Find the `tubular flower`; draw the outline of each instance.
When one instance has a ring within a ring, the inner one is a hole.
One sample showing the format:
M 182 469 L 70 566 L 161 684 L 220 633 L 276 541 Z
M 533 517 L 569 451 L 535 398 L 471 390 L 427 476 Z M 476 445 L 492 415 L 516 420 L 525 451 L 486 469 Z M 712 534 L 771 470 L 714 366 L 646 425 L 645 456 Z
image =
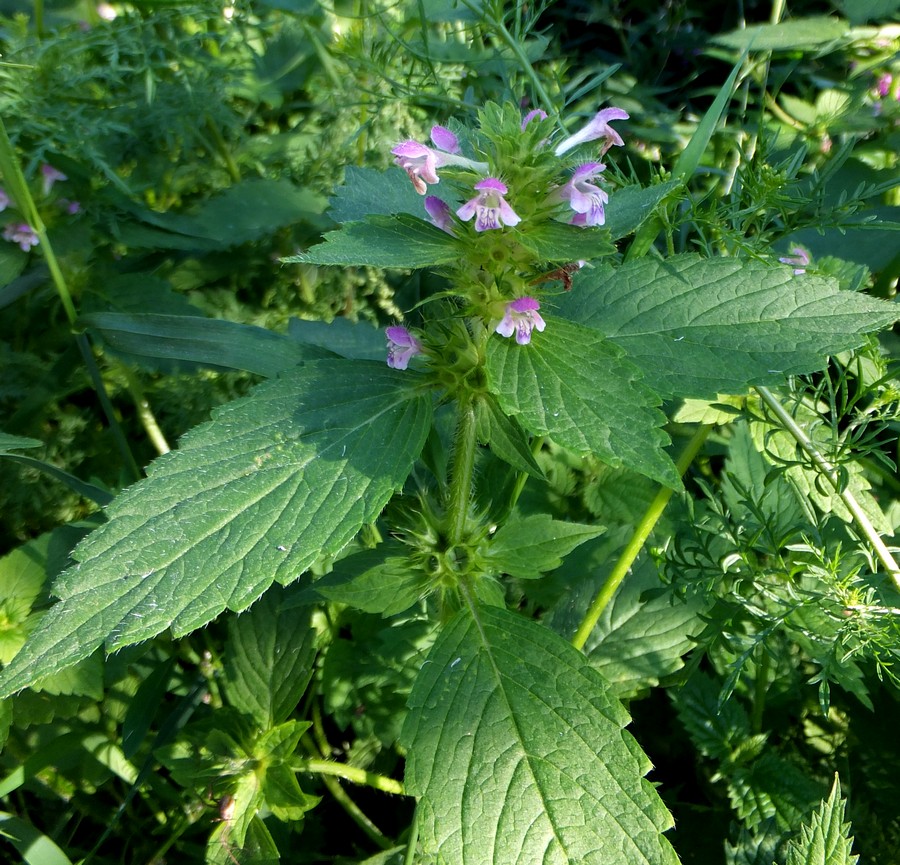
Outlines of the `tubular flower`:
M 534 109 L 526 114 L 522 121 L 521 126 L 522 131 L 524 131 L 530 122 L 535 119 L 542 120 L 547 118 L 547 113 L 541 109 Z
M 475 184 L 474 189 L 479 193 L 457 210 L 457 216 L 464 221 L 468 221 L 475 215 L 475 231 L 481 231 L 500 228 L 502 224 L 512 227 L 518 224 L 521 220 L 504 198 L 509 189 L 499 179 L 489 177 Z
M 623 140 L 619 134 L 609 125 L 610 121 L 628 119 L 629 115 L 622 109 L 613 107 L 599 111 L 589 123 L 578 132 L 562 141 L 555 149 L 555 155 L 559 156 L 571 149 L 583 143 L 602 138 L 604 142 L 599 156 L 603 156 L 612 145 L 620 146 L 624 144 Z
M 792 254 L 778 258 L 780 262 L 794 267 L 793 271 L 794 275 L 801 275 L 806 273 L 806 268 L 811 264 L 811 256 L 806 250 L 798 246 L 794 246 L 788 251 Z
M 604 171 L 606 165 L 596 162 L 589 162 L 578 167 L 565 185 L 551 193 L 550 199 L 557 202 L 567 202 L 574 213 L 569 223 L 586 227 L 601 226 L 605 223 L 605 206 L 608 201 L 608 194 L 599 187 L 590 182 Z
M 5 240 L 12 242 L 17 243 L 22 250 L 26 252 L 32 247 L 39 243 L 39 238 L 33 229 L 27 223 L 8 223 L 3 230 L 2 235 Z
M 446 127 L 434 126 L 431 131 L 431 139 L 437 150 L 413 140 L 404 141 L 395 146 L 391 151 L 395 158 L 394 162 L 406 171 L 419 195 L 426 195 L 427 185 L 439 183 L 437 169 L 447 165 L 457 165 L 476 171 L 484 171 L 487 167 L 486 163 L 476 162 L 460 155 L 460 147 L 456 135 Z
M 423 353 L 421 344 L 405 327 L 399 326 L 386 327 L 387 347 L 387 365 L 391 368 L 399 370 L 407 369 L 409 361 L 413 356 Z
M 517 344 L 525 345 L 531 341 L 532 330 L 544 331 L 546 324 L 538 311 L 540 307 L 539 302 L 533 298 L 526 296 L 512 301 L 507 304 L 505 314 L 503 318 L 496 327 L 494 331 L 505 337 L 511 337 L 515 332 Z
M 424 204 L 427 213 L 432 223 L 439 228 L 449 234 L 455 235 L 455 231 L 453 225 L 452 211 L 448 204 L 441 199 L 435 196 L 426 196 Z
M 41 165 L 40 169 L 42 177 L 42 190 L 44 195 L 48 195 L 56 181 L 64 181 L 68 179 L 67 176 L 52 166 L 46 163 Z

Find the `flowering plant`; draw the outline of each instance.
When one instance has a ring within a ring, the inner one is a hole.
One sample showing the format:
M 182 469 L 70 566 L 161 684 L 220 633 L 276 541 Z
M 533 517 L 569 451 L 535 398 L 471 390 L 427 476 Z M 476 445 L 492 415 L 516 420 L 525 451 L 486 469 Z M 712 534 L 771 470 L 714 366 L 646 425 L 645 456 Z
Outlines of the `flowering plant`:
M 350 168 L 331 205 L 337 229 L 288 263 L 430 271 L 435 280 L 382 335 L 362 325 L 295 323 L 290 336 L 227 328 L 227 337 L 251 346 L 244 367 L 271 379 L 218 411 L 108 507 L 108 522 L 86 537 L 53 587 L 59 597 L 0 676 L 0 689 L 7 695 L 87 658 L 101 645 L 113 651 L 171 630 L 177 637 L 204 626 L 225 610 L 242 611 L 266 594 L 235 626 L 236 643 L 271 627 L 286 648 L 285 689 L 259 700 L 252 652 L 236 649 L 228 671 L 232 704 L 292 752 L 310 724 L 288 718 L 312 676 L 316 608 L 334 605 L 391 625 L 389 638 L 404 644 L 407 661 L 396 685 L 408 708 L 401 728 L 385 735 L 406 757 L 404 782 L 380 778 L 381 789 L 415 798 L 416 817 L 408 848 L 447 862 L 619 861 L 661 864 L 678 861 L 665 833 L 674 821 L 646 775 L 650 762 L 623 728 L 629 721 L 617 688 L 582 651 L 709 428 L 701 423 L 676 458 L 664 407 L 684 398 L 710 402 L 757 387 L 761 400 L 789 374 L 819 369 L 826 355 L 861 345 L 869 332 L 897 319 L 893 304 L 842 288 L 837 280 L 762 258 L 651 253 L 669 201 L 681 196 L 690 160 L 671 178 L 641 187 L 615 166 L 627 139 L 627 112 L 605 107 L 568 136 L 546 111 L 487 103 L 472 128 L 452 121 L 432 127 L 429 145 L 408 138 L 391 149 L 396 165 L 385 172 Z M 541 608 L 540 591 L 522 588 L 557 570 L 572 551 L 604 534 L 605 526 L 559 518 L 548 506 L 545 446 L 659 489 L 600 593 L 551 629 L 520 611 Z M 252 747 L 225 804 L 236 846 L 268 832 L 256 815 L 264 798 L 274 814 L 297 820 L 315 805 L 283 762 L 258 759 Z M 704 611 L 688 604 L 678 609 L 684 638 L 666 663 L 678 668 Z M 171 772 L 187 772 L 183 752 L 162 751 Z

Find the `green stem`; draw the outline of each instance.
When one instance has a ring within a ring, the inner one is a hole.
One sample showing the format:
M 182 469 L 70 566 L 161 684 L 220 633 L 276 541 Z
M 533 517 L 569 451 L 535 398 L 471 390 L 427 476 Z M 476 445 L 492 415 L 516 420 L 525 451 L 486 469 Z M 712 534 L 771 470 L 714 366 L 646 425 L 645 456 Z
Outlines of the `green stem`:
M 474 405 L 470 398 L 459 402 L 459 419 L 456 434 L 452 472 L 447 510 L 449 530 L 449 541 L 452 546 L 460 544 L 464 539 L 471 498 L 475 459 L 477 449 L 476 432 L 476 417 Z
M 814 466 L 829 482 L 841 499 L 893 582 L 896 589 L 900 592 L 900 568 L 869 519 L 849 489 L 843 487 L 837 470 L 818 449 L 796 421 L 767 388 L 760 386 L 756 388 L 761 398 L 810 458 Z
M 332 761 L 311 758 L 295 764 L 292 768 L 297 771 L 340 777 L 359 785 L 365 785 L 384 792 L 399 795 L 404 795 L 404 789 L 402 783 L 388 777 L 369 772 L 363 769 Z
M 150 440 L 160 455 L 168 453 L 171 449 L 156 419 L 137 377 L 124 363 L 121 367 L 124 374 L 140 420 Z
M 762 731 L 762 723 L 768 687 L 768 679 L 771 663 L 770 657 L 763 646 L 761 648 L 762 656 L 757 664 L 751 719 L 751 729 L 757 734 Z
M 579 650 L 583 649 L 588 637 L 608 604 L 639 554 L 673 494 L 673 489 L 663 487 L 659 491 L 638 524 L 628 544 L 621 554 L 612 571 L 598 593 L 572 640 L 572 644 Z M 699 451 L 712 428 L 710 425 L 702 425 L 687 444 L 676 464 L 679 474 L 683 475 Z
M 404 860 L 404 865 L 413 865 L 418 841 L 419 827 L 417 817 L 417 808 L 415 813 L 414 813 L 407 845 L 407 849 Z

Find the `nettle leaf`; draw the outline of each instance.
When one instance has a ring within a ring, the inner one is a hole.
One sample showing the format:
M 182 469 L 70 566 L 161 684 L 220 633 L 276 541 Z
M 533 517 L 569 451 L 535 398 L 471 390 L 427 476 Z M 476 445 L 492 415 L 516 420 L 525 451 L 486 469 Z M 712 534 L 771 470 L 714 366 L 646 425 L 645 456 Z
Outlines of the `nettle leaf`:
M 613 465 L 624 465 L 670 486 L 679 487 L 680 481 L 675 466 L 663 450 L 669 440 L 660 428 L 666 419 L 656 407 L 661 400 L 642 381 L 642 374 L 615 345 L 595 331 L 574 323 L 548 317 L 546 331 L 533 336 L 531 343 L 523 346 L 510 339 L 493 338 L 488 342 L 487 359 L 488 384 L 504 411 L 517 417 L 528 430 L 537 435 L 548 435 L 560 444 L 582 454 L 593 454 Z
M 682 181 L 676 179 L 648 187 L 642 187 L 638 185 L 627 186 L 612 194 L 609 201 L 605 226 L 609 232 L 612 240 L 617 240 L 636 231 L 644 222 L 670 194 L 682 186 Z
M 461 610 L 440 634 L 418 676 L 409 701 L 410 709 L 401 740 L 407 746 L 406 791 L 418 797 L 419 840 L 429 861 L 469 865 L 534 865 L 563 865 L 677 863 L 677 856 L 662 835 L 674 822 L 645 776 L 651 764 L 624 728 L 630 718 L 605 681 L 571 645 L 542 626 L 500 608 Z
M 533 454 L 528 435 L 515 418 L 505 413 L 491 394 L 483 394 L 476 402 L 477 437 L 479 442 L 489 445 L 491 450 L 497 457 L 518 470 L 538 479 L 543 479 L 544 475 Z
M 577 274 L 573 291 L 558 299 L 559 315 L 600 332 L 623 349 L 662 396 L 714 398 L 718 393 L 743 393 L 752 385 L 779 384 L 787 375 L 813 371 L 822 367 L 825 356 L 862 345 L 866 333 L 889 325 L 899 318 L 895 305 L 860 293 L 843 291 L 834 279 L 807 275 L 795 277 L 790 268 L 731 258 L 703 259 L 695 255 L 679 255 L 662 261 L 644 257 L 615 269 L 606 265 Z
M 158 459 L 149 468 L 148 477 L 120 495 L 109 508 L 109 522 L 87 537 L 74 552 L 79 564 L 62 574 L 53 589 L 62 600 L 52 607 L 28 642 L 0 677 L 2 693 L 13 692 L 79 660 L 104 642 L 109 651 L 150 638 L 170 628 L 177 637 L 203 626 L 226 609 L 237 611 L 249 606 L 274 581 L 289 583 L 323 555 L 337 554 L 365 523 L 372 521 L 405 480 L 423 446 L 431 421 L 431 397 L 415 390 L 416 377 L 373 362 L 336 360 L 311 362 L 257 387 L 250 395 L 215 411 L 212 421 L 186 434 L 179 449 Z
M 661 679 L 683 669 L 682 657 L 696 645 L 691 636 L 700 633 L 705 625 L 700 615 L 706 610 L 703 601 L 697 596 L 686 601 L 680 598 L 671 589 L 642 600 L 643 592 L 661 588 L 660 576 L 652 560 L 644 557 L 627 576 L 591 633 L 585 646 L 589 662 L 604 675 L 620 698 L 631 697 L 658 685 Z
M 844 822 L 845 801 L 841 797 L 840 783 L 836 774 L 833 787 L 827 800 L 823 800 L 817 809 L 800 828 L 800 834 L 787 843 L 787 865 L 855 865 L 859 857 L 851 854 L 853 838 L 849 836 L 850 824 Z
M 433 588 L 430 577 L 412 565 L 408 553 L 410 548 L 396 541 L 390 541 L 370 550 L 366 550 L 342 559 L 335 564 L 332 572 L 317 580 L 310 588 L 310 592 L 332 601 L 343 603 L 366 612 L 390 616 L 405 611 Z
M 554 520 L 547 514 L 538 514 L 511 520 L 501 526 L 491 539 L 485 557 L 485 564 L 496 572 L 509 574 L 520 579 L 535 579 L 561 565 L 564 557 L 579 545 L 600 535 L 605 531 L 605 527 Z
M 312 625 L 310 607 L 291 606 L 291 600 L 299 594 L 293 586 L 287 589 L 274 585 L 244 614 L 232 617 L 228 624 L 228 637 L 223 654 L 224 678 L 224 692 L 232 706 L 250 715 L 266 729 L 286 720 L 299 702 L 311 678 L 316 651 L 316 632 Z
M 385 171 L 348 165 L 345 171 L 344 184 L 336 189 L 327 214 L 338 223 L 362 220 L 367 216 L 375 214 L 388 215 L 403 213 L 419 216 L 425 215 L 424 198 L 417 193 L 405 171 L 395 166 Z
M 616 251 L 608 231 L 602 228 L 586 228 L 550 221 L 528 230 L 519 232 L 516 237 L 522 245 L 534 253 L 541 261 L 552 262 L 573 262 L 583 259 L 591 259 L 612 254 Z
M 456 238 L 425 221 L 405 214 L 391 217 L 377 215 L 368 217 L 363 221 L 345 223 L 340 230 L 326 233 L 323 242 L 303 253 L 282 259 L 286 263 L 301 263 L 321 265 L 366 265 L 390 268 L 410 269 L 457 262 L 461 254 L 461 246 Z

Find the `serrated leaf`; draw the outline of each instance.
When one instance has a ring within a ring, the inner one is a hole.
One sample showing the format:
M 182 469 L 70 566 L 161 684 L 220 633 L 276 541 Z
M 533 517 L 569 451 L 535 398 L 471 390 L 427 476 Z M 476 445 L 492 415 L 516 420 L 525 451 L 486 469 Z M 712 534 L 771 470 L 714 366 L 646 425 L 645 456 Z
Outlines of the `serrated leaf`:
M 521 518 L 513 518 L 500 527 L 490 541 L 484 558 L 486 566 L 496 572 L 505 573 L 520 579 L 535 579 L 561 565 L 564 557 L 579 545 L 600 535 L 605 531 L 604 527 L 554 520 L 547 514 L 538 514 Z
M 403 214 L 394 217 L 372 216 L 363 221 L 345 223 L 339 231 L 325 233 L 324 242 L 303 253 L 282 259 L 286 263 L 300 263 L 322 265 L 366 265 L 390 268 L 411 269 L 455 262 L 459 260 L 461 253 L 460 243 L 451 235 L 420 219 Z
M 398 542 L 388 542 L 370 550 L 366 550 L 342 559 L 335 564 L 332 572 L 317 580 L 310 588 L 311 592 L 332 601 L 346 604 L 369 613 L 390 616 L 405 611 L 432 588 L 430 578 L 419 569 L 412 566 L 408 554 L 409 548 Z
M 695 672 L 684 686 L 673 693 L 672 697 L 678 716 L 698 751 L 705 756 L 724 761 L 737 746 L 751 736 L 750 719 L 743 707 L 735 700 L 727 700 L 719 707 L 721 684 L 702 672 Z
M 574 262 L 580 260 L 588 260 L 615 253 L 615 248 L 611 241 L 609 233 L 605 228 L 584 228 L 550 221 L 528 230 L 519 232 L 517 238 L 521 244 L 535 254 L 541 261 L 552 262 Z
M 236 835 L 230 828 L 230 823 L 224 821 L 218 825 L 211 835 L 207 847 L 205 861 L 206 865 L 276 865 L 281 862 L 280 854 L 272 836 L 262 819 L 255 815 L 248 821 L 241 843 L 237 843 Z
M 681 484 L 675 466 L 663 450 L 669 440 L 661 428 L 665 417 L 656 407 L 660 400 L 641 380 L 642 374 L 617 348 L 595 331 L 567 321 L 548 317 L 546 332 L 534 335 L 530 344 L 522 346 L 511 340 L 493 338 L 488 342 L 487 359 L 488 386 L 506 412 L 517 417 L 528 430 L 537 435 L 548 435 L 560 444 L 582 454 L 593 454 L 614 465 L 624 465 L 670 486 L 676 487 Z
M 296 707 L 311 678 L 316 651 L 316 632 L 312 625 L 310 607 L 289 606 L 298 593 L 296 589 L 272 586 L 246 613 L 229 618 L 228 637 L 223 654 L 224 678 L 224 693 L 232 706 L 250 715 L 266 729 L 286 720 Z
M 99 335 L 112 350 L 136 358 L 180 361 L 216 370 L 242 370 L 270 378 L 303 361 L 327 358 L 334 353 L 314 346 L 308 346 L 264 328 L 197 316 L 181 316 L 145 314 L 96 313 L 82 317 L 81 321 Z
M 679 598 L 670 590 L 642 601 L 643 592 L 661 587 L 659 574 L 653 561 L 644 557 L 628 575 L 606 608 L 585 645 L 588 660 L 610 683 L 619 698 L 632 697 L 659 684 L 661 679 L 676 672 L 684 666 L 682 657 L 696 645 L 690 636 L 701 633 L 704 626 L 701 616 L 705 609 L 702 599 L 695 597 L 686 601 Z
M 299 822 L 303 820 L 305 813 L 315 808 L 321 798 L 308 795 L 301 788 L 294 773 L 287 765 L 271 766 L 266 771 L 262 789 L 267 807 L 278 820 L 294 823 L 293 830 L 299 829 Z
M 673 822 L 651 784 L 643 778 L 651 764 L 624 728 L 629 715 L 611 694 L 607 683 L 569 643 L 541 626 L 500 608 L 462 609 L 439 636 L 414 685 L 402 738 L 407 748 L 406 791 L 418 797 L 417 817 L 426 860 L 457 865 L 564 865 L 677 863 L 677 857 L 663 834 Z
M 249 395 L 214 412 L 213 419 L 185 436 L 179 449 L 158 459 L 148 470 L 148 477 L 121 495 L 109 509 L 109 522 L 87 537 L 74 552 L 80 564 L 62 574 L 53 589 L 61 598 L 0 678 L 0 690 L 8 694 L 81 659 L 103 643 L 111 650 L 150 638 L 170 627 L 177 637 L 204 625 L 228 608 L 237 612 L 252 603 L 273 581 L 290 583 L 321 556 L 338 553 L 364 524 L 373 520 L 406 478 L 423 445 L 431 420 L 431 397 L 415 391 L 415 376 L 372 362 L 337 360 L 312 362 L 259 386 Z
M 644 257 L 615 269 L 605 266 L 577 274 L 572 292 L 558 299 L 560 315 L 600 332 L 623 349 L 663 396 L 713 398 L 719 393 L 743 394 L 750 386 L 782 383 L 786 375 L 813 371 L 822 367 L 825 356 L 862 345 L 866 333 L 892 324 L 898 317 L 896 305 L 858 293 L 841 290 L 835 280 L 807 275 L 795 277 L 789 268 L 731 258 L 703 259 L 695 255 L 680 255 L 661 260 Z
M 492 452 L 499 458 L 518 470 L 538 479 L 543 479 L 544 475 L 533 454 L 528 436 L 516 419 L 505 413 L 491 394 L 483 394 L 476 402 L 477 437 L 479 442 L 489 445 Z
M 841 798 L 840 778 L 836 775 L 829 798 L 821 802 L 817 810 L 801 825 L 799 835 L 787 844 L 787 865 L 855 865 L 859 857 L 851 854 L 853 838 L 849 836 L 850 824 L 844 822 L 845 801 Z
M 345 171 L 344 184 L 336 189 L 327 214 L 338 223 L 363 220 L 367 216 L 376 214 L 385 215 L 405 213 L 418 217 L 425 215 L 424 198 L 417 193 L 405 171 L 394 166 L 385 171 L 348 165 Z
M 753 24 L 731 32 L 711 37 L 714 43 L 738 50 L 763 51 L 781 51 L 809 49 L 832 42 L 841 38 L 849 32 L 847 22 L 832 17 L 820 16 L 796 19 L 773 24 Z
M 606 210 L 607 217 L 605 226 L 612 240 L 618 240 L 636 231 L 655 211 L 658 206 L 672 193 L 683 185 L 680 180 L 673 180 L 647 187 L 642 187 L 637 185 L 624 187 L 611 195 Z
M 765 753 L 748 768 L 739 768 L 727 778 L 729 799 L 737 815 L 750 828 L 769 818 L 774 818 L 781 828 L 787 830 L 794 828 L 821 795 L 821 786 L 814 781 L 797 765 L 771 753 Z

